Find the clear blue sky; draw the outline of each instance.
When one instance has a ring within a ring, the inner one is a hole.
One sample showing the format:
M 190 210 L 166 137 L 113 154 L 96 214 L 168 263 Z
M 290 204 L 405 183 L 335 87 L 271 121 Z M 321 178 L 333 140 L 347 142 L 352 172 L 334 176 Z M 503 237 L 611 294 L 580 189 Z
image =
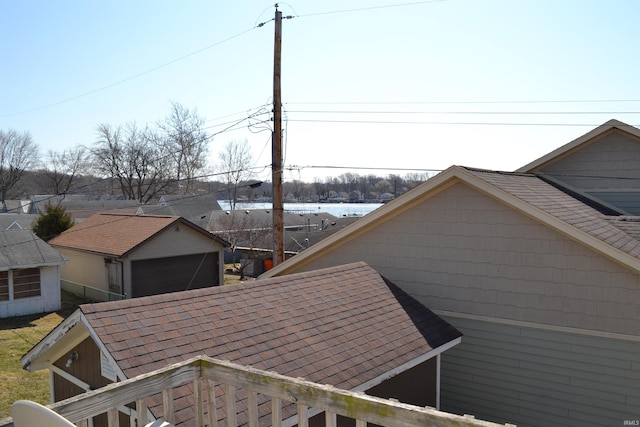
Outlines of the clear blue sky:
M 511 171 L 613 118 L 636 126 L 640 124 L 640 0 L 459 0 L 437 1 L 353 0 L 291 1 L 278 4 L 284 15 L 295 16 L 283 22 L 282 67 L 282 95 L 285 111 L 285 166 L 304 168 L 287 171 L 284 178 L 308 180 L 348 172 L 363 174 L 407 173 L 403 169 L 444 169 L 453 164 Z M 255 122 L 271 117 L 266 113 L 255 118 L 251 127 L 242 119 L 262 108 L 271 110 L 274 24 L 256 25 L 274 18 L 274 2 L 247 0 L 224 2 L 197 0 L 101 0 L 67 1 L 0 0 L 0 129 L 28 130 L 43 152 L 94 144 L 97 124 L 154 123 L 167 115 L 171 100 L 198 111 L 212 134 L 240 121 L 239 125 L 214 137 L 210 145 L 211 161 L 230 139 L 250 141 L 257 167 L 271 164 L 270 132 Z M 267 167 L 258 173 L 260 179 L 271 179 Z

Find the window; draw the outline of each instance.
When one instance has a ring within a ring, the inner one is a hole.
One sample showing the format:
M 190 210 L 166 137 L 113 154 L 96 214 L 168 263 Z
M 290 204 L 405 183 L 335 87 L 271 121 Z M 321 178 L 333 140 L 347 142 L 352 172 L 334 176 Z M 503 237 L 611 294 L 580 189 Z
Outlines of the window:
M 9 272 L 7 271 L 0 271 L 0 301 L 5 301 L 9 300 Z
M 13 270 L 13 285 L 14 299 L 24 298 L 36 296 L 40 296 L 40 268 L 31 268 L 29 269 Z
M 6 301 L 37 296 L 41 296 L 40 275 L 40 268 L 25 269 L 6 271 L 0 271 L 0 301 Z

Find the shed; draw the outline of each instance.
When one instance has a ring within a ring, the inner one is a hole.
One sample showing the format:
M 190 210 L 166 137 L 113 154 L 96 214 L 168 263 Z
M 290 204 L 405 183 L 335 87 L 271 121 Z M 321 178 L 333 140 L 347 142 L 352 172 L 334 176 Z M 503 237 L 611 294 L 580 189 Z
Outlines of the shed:
M 69 263 L 61 270 L 62 279 L 101 290 L 136 297 L 219 285 L 223 283 L 223 251 L 227 242 L 181 217 L 174 216 L 97 213 L 48 242 L 69 259 Z
M 55 311 L 61 309 L 60 274 L 60 267 L 67 261 L 61 254 L 35 235 L 32 231 L 23 229 L 0 231 L 0 318 L 18 316 Z

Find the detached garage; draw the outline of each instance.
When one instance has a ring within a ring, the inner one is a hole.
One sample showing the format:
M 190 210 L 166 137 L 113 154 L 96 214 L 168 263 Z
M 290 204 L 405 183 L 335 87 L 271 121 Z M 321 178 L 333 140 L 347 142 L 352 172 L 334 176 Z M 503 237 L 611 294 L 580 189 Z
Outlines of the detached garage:
M 173 216 L 100 213 L 94 215 L 48 242 L 70 261 L 61 270 L 61 280 L 75 284 L 133 297 L 137 297 L 216 286 L 223 283 L 223 255 L 227 242 L 181 217 Z
M 132 281 L 135 285 L 132 290 L 132 297 L 137 297 L 216 286 L 220 284 L 219 276 L 220 266 L 218 259 L 218 252 L 162 258 L 132 261 Z

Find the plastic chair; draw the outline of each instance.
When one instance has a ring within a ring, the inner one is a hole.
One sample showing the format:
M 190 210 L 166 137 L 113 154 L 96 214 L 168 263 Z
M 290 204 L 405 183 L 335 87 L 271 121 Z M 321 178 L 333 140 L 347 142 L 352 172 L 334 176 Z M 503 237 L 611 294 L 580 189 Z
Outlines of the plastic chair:
M 144 426 L 146 427 L 173 427 L 173 425 L 161 419 L 154 421 L 149 423 Z
M 63 417 L 59 414 L 48 408 L 35 402 L 24 400 L 18 400 L 11 406 L 11 413 L 15 427 L 76 427 L 75 425 Z

